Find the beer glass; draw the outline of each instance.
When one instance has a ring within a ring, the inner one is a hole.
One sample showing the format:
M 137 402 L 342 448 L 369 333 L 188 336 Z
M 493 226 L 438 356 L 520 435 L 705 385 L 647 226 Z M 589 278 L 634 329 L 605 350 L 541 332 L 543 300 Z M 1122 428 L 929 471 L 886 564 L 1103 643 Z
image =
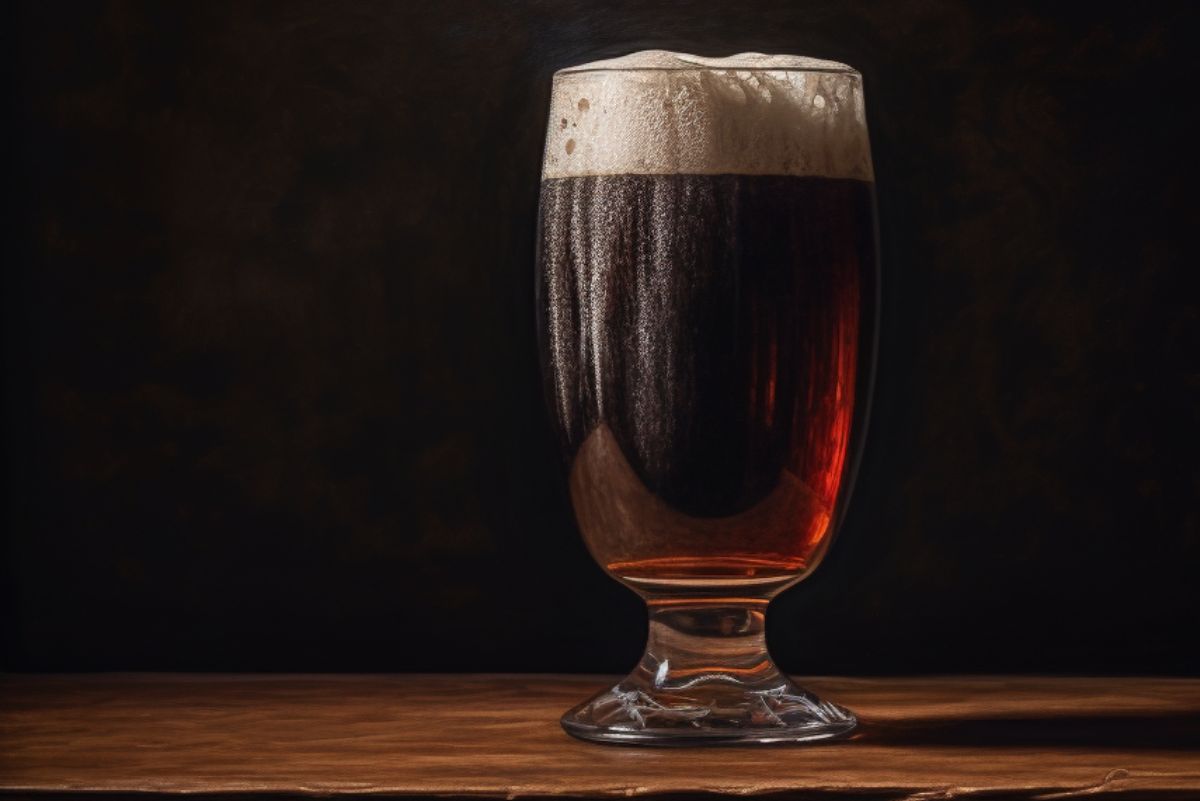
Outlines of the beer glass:
M 764 617 L 771 598 L 812 572 L 827 550 L 842 515 L 864 429 L 874 355 L 877 276 L 872 168 L 859 72 L 841 64 L 801 57 L 743 54 L 722 59 L 647 51 L 561 70 L 554 77 L 541 187 L 537 276 L 539 340 L 547 400 L 569 472 L 568 487 L 579 528 L 592 556 L 608 573 L 644 598 L 651 622 L 644 656 L 627 678 L 565 714 L 561 722 L 568 733 L 587 740 L 658 745 L 819 740 L 846 734 L 857 724 L 852 713 L 794 685 L 772 662 L 764 638 Z

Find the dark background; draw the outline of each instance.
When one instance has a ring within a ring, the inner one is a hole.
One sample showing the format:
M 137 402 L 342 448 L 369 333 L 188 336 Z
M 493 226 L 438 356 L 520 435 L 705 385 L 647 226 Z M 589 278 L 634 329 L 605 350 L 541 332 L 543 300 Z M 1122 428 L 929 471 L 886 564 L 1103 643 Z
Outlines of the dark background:
M 885 288 L 876 414 L 852 507 L 833 553 L 813 578 L 776 601 L 769 623 L 774 654 L 791 671 L 853 673 L 988 671 L 1194 673 L 1198 620 L 1196 301 L 1183 276 L 1195 272 L 1195 13 L 1185 4 L 1126 3 L 1118 12 L 1093 4 L 590 2 L 442 3 L 28 3 L 10 19 L 13 99 L 5 327 L 6 556 L 3 567 L 4 669 L 624 671 L 639 655 L 645 628 L 640 602 L 591 563 L 574 528 L 541 398 L 533 330 L 533 245 L 542 138 L 553 69 L 652 46 L 716 55 L 749 49 L 843 59 L 863 71 L 877 169 Z

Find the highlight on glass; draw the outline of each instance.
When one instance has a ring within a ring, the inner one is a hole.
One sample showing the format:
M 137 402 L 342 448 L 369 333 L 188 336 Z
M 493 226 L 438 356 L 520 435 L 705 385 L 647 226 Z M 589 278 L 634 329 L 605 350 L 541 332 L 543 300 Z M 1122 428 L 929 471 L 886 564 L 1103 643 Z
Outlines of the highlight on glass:
M 555 73 L 542 175 L 536 276 L 539 343 L 547 402 L 559 437 L 577 524 L 591 554 L 608 573 L 644 598 L 651 622 L 644 656 L 627 678 L 566 713 L 561 722 L 568 733 L 590 740 L 658 745 L 816 740 L 845 735 L 856 726 L 854 714 L 795 685 L 776 667 L 767 650 L 763 626 L 770 599 L 811 573 L 829 548 L 845 508 L 864 432 L 874 357 L 877 279 L 873 175 L 860 74 L 846 65 L 803 57 L 746 53 L 721 59 L 649 50 Z

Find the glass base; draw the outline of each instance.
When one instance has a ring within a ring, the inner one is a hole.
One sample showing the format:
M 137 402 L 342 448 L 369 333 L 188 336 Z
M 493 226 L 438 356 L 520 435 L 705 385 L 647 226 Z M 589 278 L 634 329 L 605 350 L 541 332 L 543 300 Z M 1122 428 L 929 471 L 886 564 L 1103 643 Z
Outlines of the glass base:
M 655 692 L 651 689 L 634 686 L 634 682 L 622 682 L 569 711 L 561 720 L 566 733 L 584 740 L 654 746 L 729 745 L 733 743 L 808 742 L 849 735 L 859 722 L 852 712 L 822 699 L 787 680 L 777 686 L 766 689 L 744 689 L 736 687 L 697 687 L 694 692 Z
M 854 714 L 842 707 L 821 699 L 786 680 L 766 689 L 752 690 L 730 685 L 696 686 L 687 691 L 654 691 L 632 677 L 569 711 L 561 719 L 562 726 L 571 735 L 589 741 L 659 746 L 680 746 L 755 743 L 798 743 L 837 738 L 848 734 L 858 725 Z
M 717 744 L 808 742 L 845 736 L 858 725 L 854 714 L 793 684 L 773 663 L 766 647 L 764 621 L 768 598 L 705 597 L 664 598 L 648 598 L 649 624 L 647 647 L 637 667 L 622 682 L 569 711 L 560 721 L 569 734 L 589 741 L 662 746 Z

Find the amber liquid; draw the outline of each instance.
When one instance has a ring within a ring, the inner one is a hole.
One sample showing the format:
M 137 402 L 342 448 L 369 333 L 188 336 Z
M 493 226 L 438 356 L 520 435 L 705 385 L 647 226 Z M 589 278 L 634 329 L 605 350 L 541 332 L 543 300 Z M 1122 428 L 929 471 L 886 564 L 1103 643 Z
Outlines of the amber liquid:
M 860 181 L 786 176 L 666 176 L 626 175 L 549 179 L 542 184 L 539 253 L 539 336 L 548 401 L 570 471 L 570 490 L 579 526 L 592 555 L 614 575 L 649 594 L 758 588 L 765 595 L 794 581 L 815 565 L 836 527 L 862 416 L 873 338 L 875 275 L 872 185 Z

